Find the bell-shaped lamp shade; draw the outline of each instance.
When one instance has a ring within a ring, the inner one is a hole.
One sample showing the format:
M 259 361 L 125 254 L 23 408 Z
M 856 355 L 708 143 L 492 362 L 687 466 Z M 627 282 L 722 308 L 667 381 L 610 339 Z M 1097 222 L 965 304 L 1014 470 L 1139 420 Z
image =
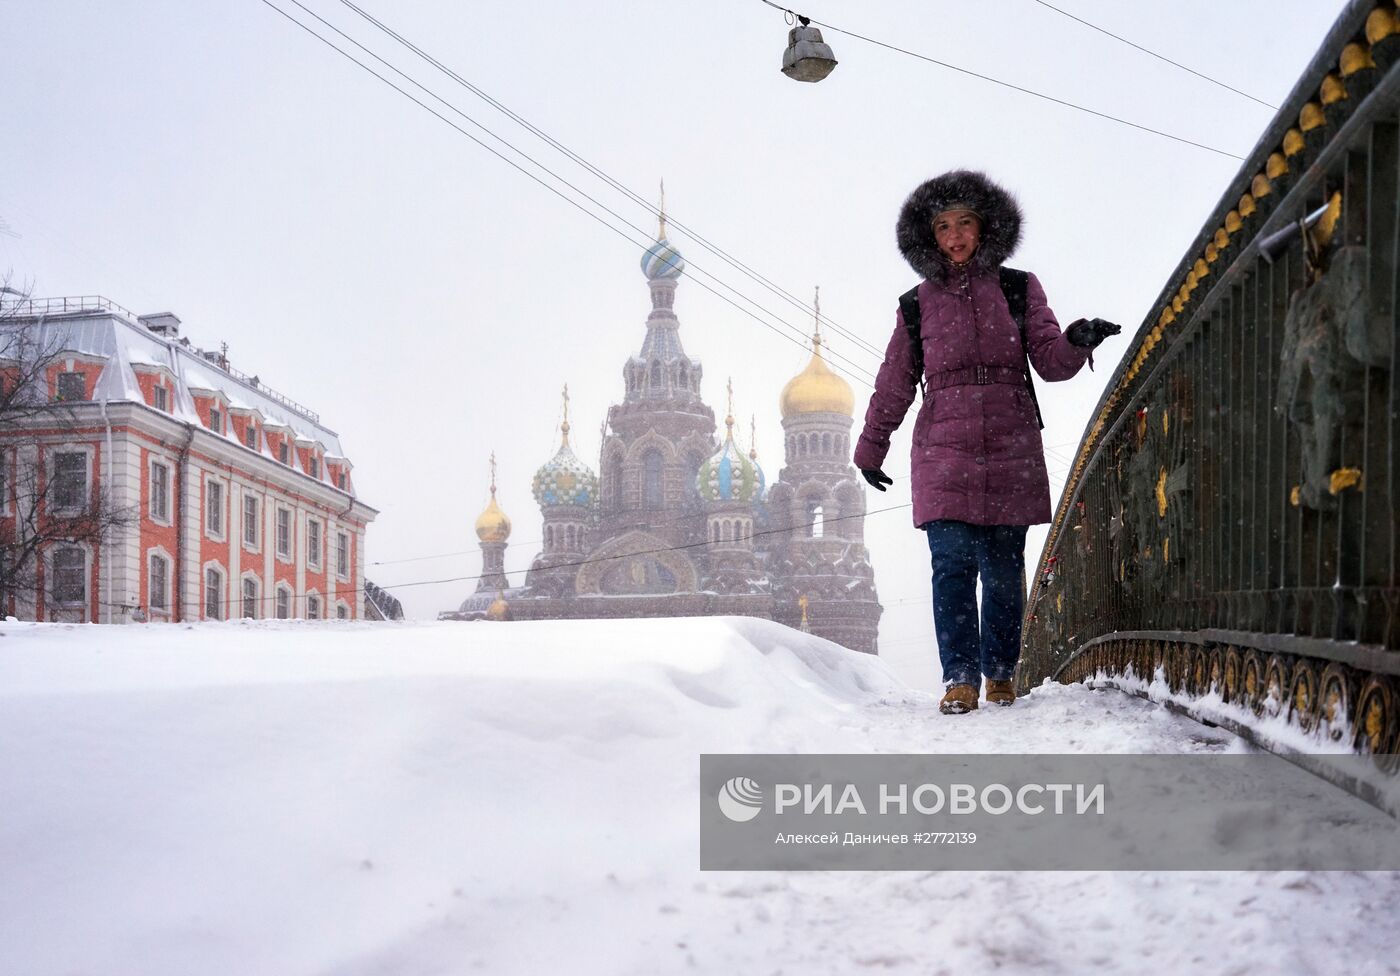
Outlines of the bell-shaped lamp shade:
M 828 76 L 837 64 L 830 46 L 824 43 L 820 30 L 803 23 L 789 30 L 789 41 L 783 56 L 782 71 L 787 77 L 804 82 L 817 82 Z

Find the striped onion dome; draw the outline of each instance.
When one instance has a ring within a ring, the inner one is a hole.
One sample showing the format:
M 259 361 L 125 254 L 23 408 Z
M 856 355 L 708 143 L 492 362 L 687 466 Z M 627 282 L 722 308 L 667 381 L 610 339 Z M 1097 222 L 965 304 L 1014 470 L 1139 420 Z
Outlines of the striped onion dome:
M 749 502 L 761 497 L 764 487 L 764 476 L 756 462 L 743 454 L 734 441 L 732 434 L 733 416 L 726 418 L 728 430 L 725 443 L 717 453 L 701 465 L 697 477 L 697 489 L 702 499 L 708 502 Z
M 533 495 L 540 507 L 567 506 L 589 507 L 597 496 L 598 490 L 597 477 L 572 451 L 568 441 L 568 423 L 564 422 L 562 442 L 558 452 L 536 472 L 532 484 Z
M 681 276 L 685 268 L 685 263 L 679 251 L 663 236 L 644 252 L 640 263 L 641 269 L 648 280 L 676 279 Z

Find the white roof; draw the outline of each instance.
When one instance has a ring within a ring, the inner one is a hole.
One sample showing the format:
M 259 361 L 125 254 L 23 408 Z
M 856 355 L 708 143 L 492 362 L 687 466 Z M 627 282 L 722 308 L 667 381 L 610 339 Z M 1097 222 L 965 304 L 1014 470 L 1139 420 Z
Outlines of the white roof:
M 45 342 L 54 344 L 54 348 L 100 357 L 107 361 L 93 395 L 96 400 L 144 402 L 133 366 L 164 367 L 177 377 L 177 389 L 170 413 L 183 421 L 199 423 L 190 389 L 216 390 L 226 397 L 231 408 L 260 410 L 267 424 L 288 427 L 298 439 L 322 444 L 328 456 L 344 455 L 337 433 L 280 401 L 268 392 L 226 372 L 180 341 L 155 335 L 141 325 L 109 310 L 66 316 L 51 316 L 43 319 Z M 26 316 L 11 320 L 18 325 L 30 325 L 38 317 Z

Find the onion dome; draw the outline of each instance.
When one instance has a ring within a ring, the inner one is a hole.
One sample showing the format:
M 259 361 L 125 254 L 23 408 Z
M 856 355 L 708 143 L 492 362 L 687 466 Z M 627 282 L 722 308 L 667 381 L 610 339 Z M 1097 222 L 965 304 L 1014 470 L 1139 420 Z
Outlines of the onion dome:
M 852 416 L 854 409 L 854 396 L 849 384 L 829 368 L 821 354 L 822 340 L 819 331 L 813 334 L 813 355 L 806 368 L 785 385 L 780 396 L 780 410 L 783 418 L 787 419 L 796 415 L 821 412 L 836 413 Z
M 598 484 L 596 475 L 572 452 L 568 439 L 570 427 L 567 418 L 568 395 L 566 386 L 564 392 L 565 418 L 561 426 L 562 438 L 560 447 L 554 456 L 536 472 L 532 484 L 532 492 L 540 507 L 565 506 L 589 507 L 597 495 Z
M 679 251 L 663 237 L 645 251 L 641 260 L 641 269 L 648 280 L 669 279 L 678 279 L 682 274 L 686 265 Z
M 499 505 L 496 498 L 496 463 L 493 452 L 491 456 L 491 472 L 490 501 L 477 519 L 475 525 L 476 534 L 481 542 L 498 543 L 507 542 L 511 529 L 511 522 Z
M 847 382 L 831 370 L 822 357 L 821 351 L 819 287 L 814 298 L 815 327 L 813 337 L 813 355 L 806 368 L 785 385 L 780 396 L 780 410 L 783 418 L 788 419 L 795 415 L 821 412 L 836 413 L 853 416 L 854 398 L 851 388 Z
M 508 601 L 504 598 L 504 593 L 498 590 L 497 596 L 488 607 L 484 616 L 487 621 L 506 621 L 511 619 Z
M 756 463 L 750 457 L 746 457 L 735 443 L 733 437 L 734 418 L 731 413 L 726 419 L 727 432 L 725 442 L 717 453 L 701 465 L 697 475 L 697 490 L 703 500 L 710 503 L 723 502 L 750 502 L 761 495 L 763 486 L 762 474 Z
M 664 180 L 661 191 L 661 204 L 658 210 L 659 218 L 659 229 L 657 241 L 644 252 L 640 263 L 642 271 L 648 280 L 670 279 L 674 280 L 681 276 L 685 268 L 684 261 L 680 253 L 666 238 L 666 221 L 664 209 Z

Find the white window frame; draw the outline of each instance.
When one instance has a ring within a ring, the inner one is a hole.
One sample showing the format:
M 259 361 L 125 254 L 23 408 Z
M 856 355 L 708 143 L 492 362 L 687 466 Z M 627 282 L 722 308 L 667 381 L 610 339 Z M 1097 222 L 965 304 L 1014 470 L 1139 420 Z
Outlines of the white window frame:
M 224 425 L 226 412 L 218 401 L 212 401 L 209 407 L 209 416 L 210 418 L 209 429 L 214 432 L 221 435 L 224 433 Z
M 203 564 L 201 571 L 201 608 L 202 618 L 206 620 L 227 620 L 228 598 L 228 573 L 221 563 L 214 561 L 209 561 Z M 212 571 L 217 573 L 219 578 L 219 592 L 215 608 L 215 614 L 211 615 L 209 611 L 210 598 L 209 575 Z
M 46 492 L 46 507 L 50 514 L 57 516 L 68 516 L 81 514 L 88 511 L 92 503 L 92 486 L 93 450 L 89 445 L 50 445 L 45 451 L 47 474 L 49 488 Z M 75 455 L 80 453 L 84 458 L 82 502 L 77 506 L 58 505 L 54 486 L 57 473 L 57 456 L 62 455 Z
M 306 532 L 307 536 L 306 553 L 306 563 L 309 568 L 319 570 L 323 567 L 325 534 L 322 522 L 314 516 L 308 516 L 306 520 Z M 313 527 L 317 538 L 314 545 L 312 541 Z
M 173 500 L 174 484 L 173 474 L 174 466 L 170 459 L 162 455 L 152 454 L 148 457 L 148 496 L 147 514 L 158 525 L 169 526 L 173 524 Z M 157 464 L 165 469 L 165 511 L 163 515 L 157 513 L 155 507 L 157 478 L 156 473 Z
M 148 615 L 153 614 L 169 617 L 172 613 L 173 597 L 173 576 L 174 560 L 170 553 L 162 547 L 152 547 L 146 551 L 146 562 L 147 584 L 144 605 Z M 155 559 L 161 559 L 165 565 L 165 578 L 162 596 L 164 607 L 158 607 L 154 604 L 152 585 L 155 576 L 151 567 Z
M 348 581 L 350 577 L 351 555 L 351 537 L 349 532 L 337 528 L 336 535 L 336 575 L 339 580 Z
M 259 497 L 245 487 L 242 497 L 242 515 L 243 519 L 242 534 L 242 545 L 245 550 L 252 552 L 261 552 L 262 528 L 261 522 L 262 508 Z M 248 506 L 251 502 L 253 509 L 253 518 L 249 518 Z M 248 536 L 251 527 L 253 538 L 250 543 Z
M 254 419 L 250 417 L 247 422 L 242 440 L 245 447 L 255 451 L 259 450 L 260 446 L 260 440 L 258 428 Z
M 323 610 L 324 602 L 319 592 L 314 590 L 309 590 L 305 597 L 305 618 L 309 620 L 318 620 L 323 619 Z
M 292 511 L 278 504 L 275 510 L 274 523 L 274 550 L 277 560 L 285 562 L 292 562 L 294 557 L 294 541 L 293 536 L 295 524 Z M 284 515 L 286 520 L 286 529 L 285 536 L 282 530 L 283 524 L 282 520 Z M 284 538 L 286 543 L 285 553 L 283 547 Z
M 274 589 L 274 619 L 291 619 L 294 611 L 291 587 L 284 582 L 278 582 Z M 285 599 L 286 613 L 283 612 L 283 603 Z
M 348 603 L 342 600 L 336 600 L 336 619 L 342 619 L 346 620 L 353 619 L 351 609 Z
M 152 405 L 158 411 L 170 413 L 170 391 L 162 382 L 158 381 L 153 384 Z
M 226 541 L 227 536 L 229 509 L 229 485 L 221 479 L 206 475 L 204 498 L 204 524 L 207 537 L 217 541 Z M 211 523 L 211 516 L 216 512 L 210 496 L 216 488 L 220 497 L 217 512 L 220 521 L 217 529 Z
M 80 607 L 89 608 L 91 593 L 92 554 L 88 545 L 81 543 L 56 543 L 48 548 L 45 554 L 46 564 L 46 602 L 50 607 L 69 609 Z M 58 578 L 56 560 L 59 552 L 76 551 L 82 554 L 82 594 L 80 599 L 64 600 L 58 597 L 57 588 Z
M 261 599 L 262 589 L 261 580 L 255 572 L 244 572 L 240 578 L 239 593 L 239 613 L 240 619 L 258 619 L 261 615 Z M 248 614 L 248 597 L 246 588 L 250 582 L 253 586 L 253 614 Z

